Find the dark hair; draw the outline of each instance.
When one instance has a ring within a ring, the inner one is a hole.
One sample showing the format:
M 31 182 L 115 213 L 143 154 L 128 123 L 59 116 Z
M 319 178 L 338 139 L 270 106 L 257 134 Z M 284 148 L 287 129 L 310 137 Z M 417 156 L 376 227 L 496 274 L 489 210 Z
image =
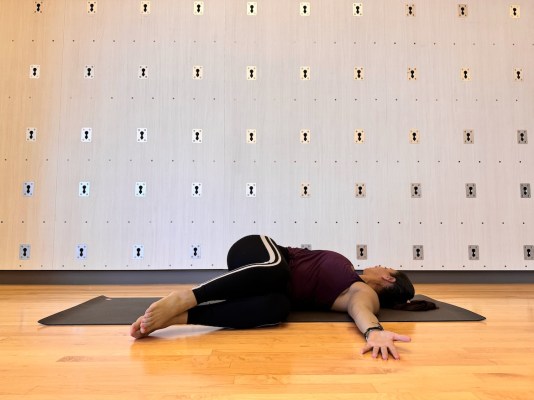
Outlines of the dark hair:
M 395 278 L 395 282 L 391 285 L 383 288 L 378 294 L 381 308 L 392 308 L 397 305 L 406 303 L 413 298 L 415 294 L 415 290 L 413 285 L 409 278 L 402 271 L 396 271 L 390 274 Z

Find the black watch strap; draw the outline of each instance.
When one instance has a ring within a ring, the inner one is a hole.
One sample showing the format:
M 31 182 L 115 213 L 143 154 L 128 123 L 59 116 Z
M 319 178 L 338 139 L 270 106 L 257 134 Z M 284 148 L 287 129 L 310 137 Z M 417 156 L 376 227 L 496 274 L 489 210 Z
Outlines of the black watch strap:
M 364 337 L 367 342 L 368 338 L 368 337 L 371 332 L 375 330 L 378 330 L 383 331 L 384 329 L 379 322 L 377 326 L 375 326 L 371 327 L 366 330 L 364 334 Z

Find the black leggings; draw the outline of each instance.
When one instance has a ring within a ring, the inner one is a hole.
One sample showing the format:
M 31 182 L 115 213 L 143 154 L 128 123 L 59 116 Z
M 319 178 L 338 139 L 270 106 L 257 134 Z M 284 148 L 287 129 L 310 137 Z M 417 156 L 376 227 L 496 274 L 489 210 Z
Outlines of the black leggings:
M 195 324 L 240 329 L 279 324 L 286 318 L 290 310 L 290 303 L 287 292 L 290 275 L 287 261 L 286 250 L 280 247 L 269 237 L 257 235 L 251 235 L 241 239 L 230 248 L 227 259 L 229 272 L 221 276 L 204 283 L 193 289 L 194 294 L 199 305 L 189 310 L 188 315 L 188 324 Z

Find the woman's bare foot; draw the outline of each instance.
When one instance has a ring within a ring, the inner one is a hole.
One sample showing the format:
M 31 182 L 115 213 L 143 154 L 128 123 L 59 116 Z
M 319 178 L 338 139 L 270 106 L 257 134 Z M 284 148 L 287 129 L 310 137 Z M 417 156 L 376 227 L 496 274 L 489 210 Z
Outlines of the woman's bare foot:
M 147 337 L 156 329 L 142 333 L 141 330 L 141 325 L 143 318 L 144 320 L 144 315 L 138 318 L 131 326 L 130 335 L 136 339 L 139 339 Z M 172 325 L 183 325 L 187 324 L 187 317 L 189 313 L 185 312 L 172 318 L 168 321 L 163 324 L 159 329 L 165 328 Z
M 173 319 L 193 307 L 197 305 L 196 299 L 191 289 L 187 289 L 185 290 L 173 292 L 164 298 L 152 304 L 146 311 L 139 324 L 140 327 L 139 332 L 145 336 L 158 329 L 161 329 L 172 324 Z M 139 320 L 133 324 L 137 324 Z

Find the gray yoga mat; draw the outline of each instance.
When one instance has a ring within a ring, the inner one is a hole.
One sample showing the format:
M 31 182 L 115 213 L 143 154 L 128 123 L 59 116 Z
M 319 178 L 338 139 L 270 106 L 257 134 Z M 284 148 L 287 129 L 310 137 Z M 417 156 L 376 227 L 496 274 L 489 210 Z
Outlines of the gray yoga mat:
M 160 298 L 111 298 L 104 296 L 99 296 L 88 301 L 40 320 L 38 322 L 44 325 L 130 325 L 155 301 Z M 468 310 L 421 295 L 416 295 L 414 300 L 425 300 L 434 302 L 439 308 L 435 310 L 425 311 L 403 311 L 388 309 L 380 309 L 379 320 L 383 322 L 433 322 L 456 321 L 480 321 L 486 318 Z M 320 311 L 293 311 L 288 318 L 287 322 L 348 322 L 352 320 L 347 313 Z

